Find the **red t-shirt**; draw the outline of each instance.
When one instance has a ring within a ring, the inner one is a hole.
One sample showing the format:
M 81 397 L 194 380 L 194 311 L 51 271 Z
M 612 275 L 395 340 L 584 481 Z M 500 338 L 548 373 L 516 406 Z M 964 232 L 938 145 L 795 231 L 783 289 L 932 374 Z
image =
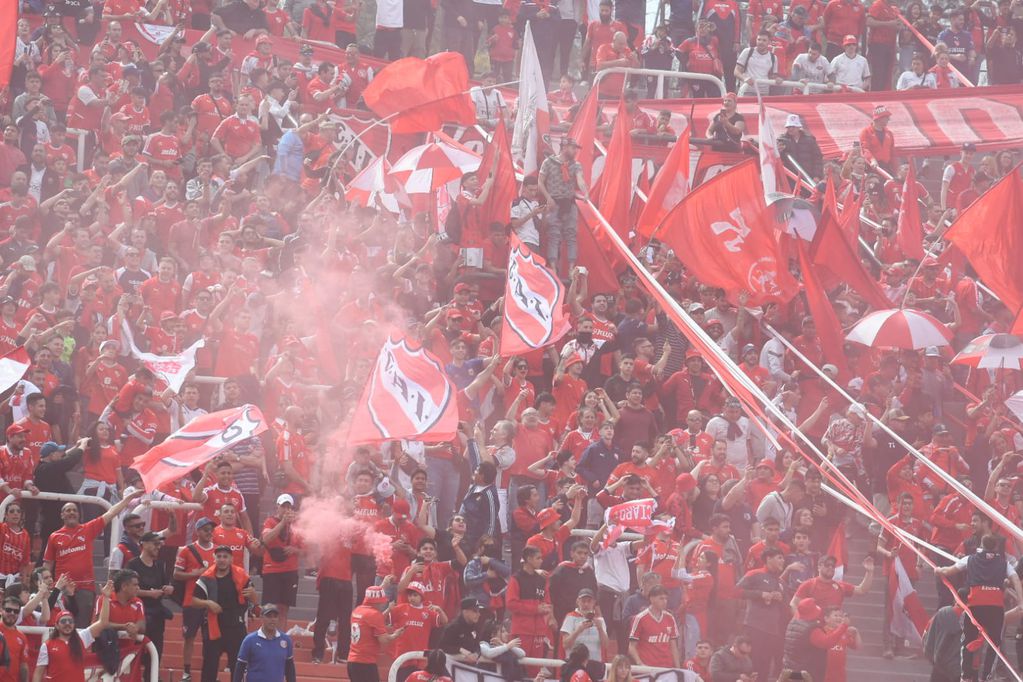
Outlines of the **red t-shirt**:
M 796 596 L 800 599 L 809 597 L 814 599 L 819 607 L 825 610 L 829 607 L 841 607 L 845 598 L 853 595 L 855 586 L 849 583 L 838 581 L 826 581 L 819 577 L 814 577 L 802 583 L 796 591 Z
M 387 627 L 382 613 L 375 606 L 361 605 L 354 609 L 351 618 L 351 645 L 348 658 L 348 662 L 376 664 L 380 651 L 380 645 L 377 637 L 387 633 Z
M 20 682 L 20 667 L 22 662 L 27 662 L 34 668 L 35 661 L 27 661 L 28 642 L 25 636 L 18 630 L 0 623 L 0 634 L 5 640 L 9 655 L 9 665 L 0 668 L 0 682 Z
M 179 549 L 175 563 L 174 569 L 184 572 L 193 572 L 201 566 L 206 568 L 214 563 L 215 544 L 211 544 L 208 548 L 204 548 L 196 542 Z M 186 581 L 183 602 L 183 606 L 191 606 L 197 578 L 193 578 Z M 198 560 L 195 556 L 198 552 Z M 194 553 L 191 548 L 195 549 Z
M 203 516 L 215 521 L 219 520 L 219 511 L 224 504 L 233 504 L 239 512 L 245 512 L 246 510 L 244 498 L 240 491 L 233 486 L 226 491 L 220 488 L 218 483 L 203 489 L 206 498 L 203 504 Z
M 163 282 L 156 275 L 139 285 L 139 292 L 145 304 L 150 307 L 155 319 L 159 319 L 160 314 L 165 311 L 177 313 L 181 288 L 179 283 L 173 279 L 169 282 Z
M 252 535 L 240 527 L 226 528 L 219 524 L 213 531 L 212 540 L 214 547 L 225 545 L 231 548 L 232 554 L 232 560 L 234 565 L 245 568 L 245 550 L 249 548 L 253 543 L 254 539 Z
M 637 654 L 643 666 L 674 668 L 674 659 L 671 651 L 672 647 L 677 645 L 679 630 L 674 617 L 666 611 L 662 612 L 659 618 L 655 618 L 648 608 L 636 616 L 633 621 L 629 639 L 637 642 Z
M 0 573 L 8 575 L 20 573 L 21 569 L 30 561 L 31 537 L 25 529 L 14 531 L 7 523 L 0 523 Z
M 68 574 L 79 589 L 95 589 L 95 581 L 92 557 L 93 542 L 103 531 L 106 525 L 102 516 L 71 528 L 64 526 L 53 533 L 48 537 L 43 559 L 53 563 L 53 575 Z
M 278 561 L 273 558 L 272 553 L 268 551 L 264 554 L 263 573 L 286 573 L 298 570 L 298 553 L 286 555 L 282 561 Z M 293 527 L 283 530 L 277 537 L 266 544 L 267 549 L 283 549 L 287 547 L 299 547 L 299 540 Z M 276 516 L 271 516 L 266 519 L 263 526 L 264 534 L 277 526 L 281 522 Z
M 393 642 L 393 656 L 410 651 L 422 651 L 430 648 L 429 643 L 431 632 L 440 625 L 440 612 L 427 608 L 423 605 L 414 608 L 409 602 L 394 604 L 389 611 L 391 625 L 395 630 L 404 626 L 405 631 Z
M 50 425 L 44 421 L 36 421 L 28 417 L 17 422 L 28 429 L 24 450 L 31 454 L 34 463 L 38 465 L 40 449 L 45 442 L 52 440 Z
M 214 131 L 212 138 L 220 141 L 226 153 L 230 156 L 235 158 L 243 156 L 250 152 L 254 145 L 260 144 L 261 132 L 257 119 L 251 116 L 245 119 L 232 115 L 221 122 Z
M 232 329 L 225 329 L 220 335 L 220 340 L 214 372 L 215 377 L 228 377 L 251 374 L 253 365 L 258 357 L 259 340 L 255 335 L 245 332 L 238 332 Z

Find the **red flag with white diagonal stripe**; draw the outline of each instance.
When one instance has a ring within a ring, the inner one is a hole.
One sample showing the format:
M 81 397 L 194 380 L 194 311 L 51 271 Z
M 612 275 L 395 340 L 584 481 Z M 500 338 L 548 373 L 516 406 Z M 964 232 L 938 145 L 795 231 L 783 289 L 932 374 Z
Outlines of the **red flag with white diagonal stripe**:
M 514 233 L 510 236 L 511 244 L 503 309 L 504 317 L 500 345 L 500 354 L 505 357 L 526 353 L 555 343 L 569 331 L 571 324 L 564 312 L 564 286 L 557 276 L 547 268 L 544 260 L 532 252 Z

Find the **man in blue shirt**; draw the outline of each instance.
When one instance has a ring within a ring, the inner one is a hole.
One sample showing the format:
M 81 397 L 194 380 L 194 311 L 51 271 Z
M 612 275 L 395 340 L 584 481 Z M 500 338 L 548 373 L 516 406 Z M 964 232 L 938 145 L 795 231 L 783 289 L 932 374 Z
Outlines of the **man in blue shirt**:
M 583 452 L 576 470 L 577 475 L 585 482 L 591 498 L 602 490 L 615 467 L 625 459 L 621 457 L 620 452 L 613 444 L 614 432 L 614 424 L 606 420 L 599 429 L 600 440 L 588 446 Z
M 244 639 L 239 650 L 232 682 L 296 682 L 296 672 L 292 639 L 286 634 L 278 630 L 278 608 L 273 604 L 267 604 L 262 607 L 262 625 L 258 630 L 247 635 Z
M 950 14 L 950 28 L 943 30 L 938 36 L 938 41 L 945 44 L 948 48 L 948 53 L 952 64 L 966 77 L 975 81 L 976 51 L 972 35 L 965 27 L 965 12 L 961 9 L 955 9 Z

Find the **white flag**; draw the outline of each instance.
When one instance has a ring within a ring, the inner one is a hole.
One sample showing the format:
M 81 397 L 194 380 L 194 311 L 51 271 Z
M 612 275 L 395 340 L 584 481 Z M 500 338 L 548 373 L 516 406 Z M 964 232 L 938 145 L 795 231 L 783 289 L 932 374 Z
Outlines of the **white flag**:
M 516 116 L 512 140 L 512 154 L 522 164 L 524 175 L 528 176 L 536 172 L 539 166 L 539 153 L 542 143 L 542 138 L 549 130 L 549 109 L 543 77 L 531 30 L 531 24 L 527 22 L 522 46 Z

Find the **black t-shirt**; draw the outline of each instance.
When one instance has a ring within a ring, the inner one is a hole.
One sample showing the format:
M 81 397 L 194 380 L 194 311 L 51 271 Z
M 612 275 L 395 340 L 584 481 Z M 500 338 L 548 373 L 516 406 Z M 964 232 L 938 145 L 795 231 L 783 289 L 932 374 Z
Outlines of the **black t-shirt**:
M 170 583 L 166 570 L 165 564 L 157 560 L 152 566 L 146 565 L 140 557 L 135 557 L 125 567 L 138 573 L 140 589 L 159 589 Z M 162 599 L 147 597 L 141 597 L 147 617 L 162 616 L 163 612 Z
M 268 29 L 266 17 L 262 9 L 252 9 L 242 0 L 236 0 L 214 11 L 216 15 L 220 16 L 227 28 L 237 33 L 242 34 L 254 29 Z
M 741 135 L 734 135 L 722 125 L 716 125 L 713 131 L 712 138 L 721 142 L 731 142 L 737 144 L 741 141 Z M 745 121 L 743 116 L 736 111 L 726 120 L 734 126 L 739 122 Z M 715 114 L 714 121 L 717 124 L 722 114 Z

